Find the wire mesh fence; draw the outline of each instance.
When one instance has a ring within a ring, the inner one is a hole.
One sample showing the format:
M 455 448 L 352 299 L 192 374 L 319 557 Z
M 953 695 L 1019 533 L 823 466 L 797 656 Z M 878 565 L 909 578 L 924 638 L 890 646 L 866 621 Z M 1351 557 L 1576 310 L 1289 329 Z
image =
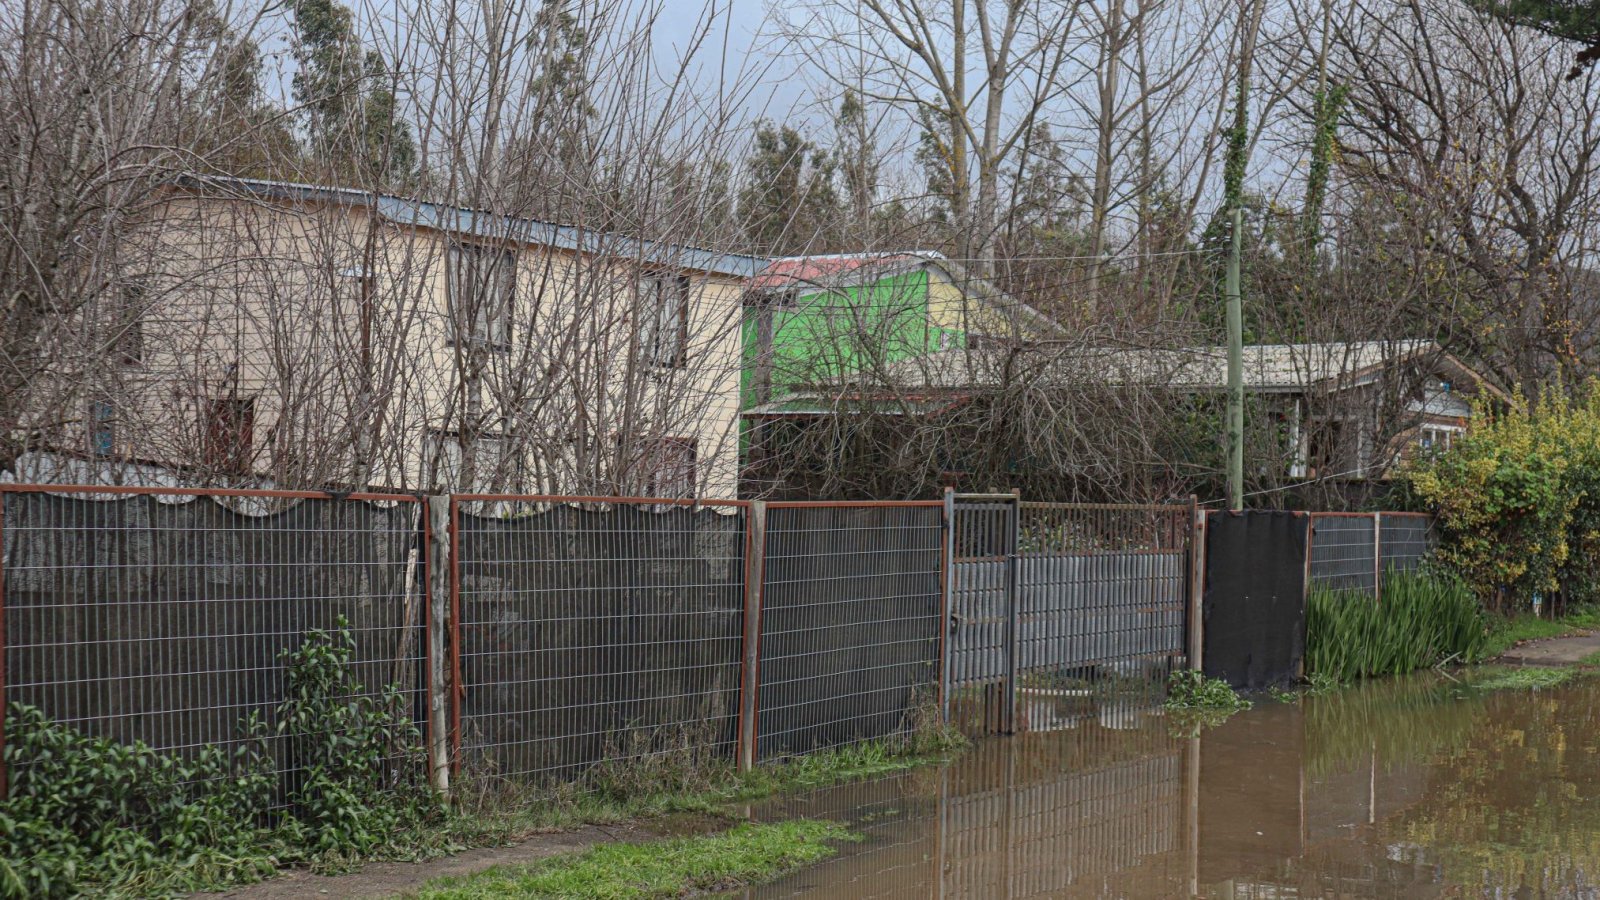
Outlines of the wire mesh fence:
M 1312 587 L 1329 590 L 1355 590 L 1379 596 L 1383 578 L 1392 573 L 1414 570 L 1430 553 L 1434 545 L 1433 520 L 1429 515 L 1418 513 L 1381 512 L 1377 513 L 1312 513 L 1311 521 L 1308 581 Z
M 1014 498 L 969 498 L 957 494 L 953 502 L 954 556 L 951 603 L 949 684 L 952 690 L 966 686 L 996 682 L 1007 677 L 1006 654 L 1011 636 L 1007 629 L 1012 611 L 1013 579 L 1018 535 L 1018 501 Z
M 1055 700 L 1091 690 L 1158 696 L 1167 674 L 1185 658 L 1193 507 L 1189 505 L 1058 504 L 957 496 L 953 499 L 956 554 L 952 592 L 951 689 L 962 692 L 958 721 L 986 731 L 1053 728 Z M 977 556 L 974 548 L 998 548 L 1004 555 Z M 1003 538 L 992 537 L 996 529 L 1012 532 Z
M 1417 513 L 1382 513 L 1380 520 L 1381 560 L 1383 574 L 1409 571 L 1417 568 L 1432 551 L 1436 544 L 1433 518 L 1427 514 Z
M 913 732 L 924 712 L 937 715 L 944 619 L 943 584 L 944 527 L 941 502 L 836 504 L 768 503 L 761 608 L 757 758 L 769 759 Z
M 34 707 L 57 726 L 122 743 L 142 742 L 152 748 L 192 759 L 209 746 L 232 752 L 246 746 L 268 759 L 278 775 L 277 805 L 284 805 L 302 771 L 313 765 L 311 734 L 299 732 L 280 716 L 293 685 L 287 657 L 317 632 L 348 634 L 349 658 L 334 689 L 341 701 L 385 708 L 393 717 L 423 725 L 426 606 L 422 589 L 425 561 L 418 535 L 419 510 L 415 497 L 356 495 L 339 499 L 304 493 L 60 488 L 44 491 L 9 484 L 1 488 L 4 704 Z M 397 750 L 391 764 L 421 767 L 423 759 Z
M 577 780 L 600 764 L 647 766 L 653 761 L 692 765 L 733 759 L 740 707 L 746 507 L 731 501 L 711 506 L 652 500 L 620 501 L 585 497 L 456 497 L 454 514 L 459 641 L 456 739 L 463 773 L 480 777 L 511 776 L 542 783 Z
M 1312 514 L 1309 579 L 1314 586 L 1336 590 L 1360 590 L 1369 593 L 1375 592 L 1380 570 L 1376 539 L 1377 534 L 1374 518 L 1369 514 L 1340 515 Z

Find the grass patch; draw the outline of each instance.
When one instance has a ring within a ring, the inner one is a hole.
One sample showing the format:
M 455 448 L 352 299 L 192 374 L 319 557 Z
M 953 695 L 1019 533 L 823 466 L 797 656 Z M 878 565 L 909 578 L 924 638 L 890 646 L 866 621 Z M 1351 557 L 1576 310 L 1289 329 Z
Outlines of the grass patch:
M 1491 623 L 1485 645 L 1484 658 L 1493 658 L 1502 655 L 1518 644 L 1528 641 L 1569 636 L 1600 629 L 1600 608 L 1588 607 L 1575 610 L 1558 618 L 1548 619 L 1527 614 L 1510 618 L 1498 618 Z
M 1566 683 L 1579 674 L 1577 667 L 1505 666 L 1493 666 L 1485 669 L 1480 677 L 1473 680 L 1470 686 L 1481 691 L 1524 690 L 1547 689 Z
M 794 821 L 774 824 L 742 824 L 719 834 L 669 839 L 650 843 L 609 845 L 524 866 L 496 867 L 474 875 L 434 882 L 419 892 L 421 900 L 470 900 L 505 897 L 579 897 L 624 900 L 679 897 L 698 892 L 721 891 L 770 880 L 836 854 L 835 844 L 856 837 L 842 826 L 826 821 Z
M 692 789 L 661 787 L 687 782 L 678 778 L 661 778 L 653 790 L 645 780 L 616 768 L 608 769 L 597 781 L 543 788 L 523 787 L 500 781 L 467 782 L 458 786 L 460 813 L 452 824 L 458 843 L 469 845 L 504 843 L 530 833 L 684 815 L 733 820 L 739 817 L 735 806 L 784 794 L 808 791 L 843 783 L 874 778 L 942 762 L 967 742 L 954 730 L 924 728 L 910 738 L 860 743 L 758 766 L 750 772 L 740 774 L 726 761 L 705 767 L 689 783 L 697 785 Z

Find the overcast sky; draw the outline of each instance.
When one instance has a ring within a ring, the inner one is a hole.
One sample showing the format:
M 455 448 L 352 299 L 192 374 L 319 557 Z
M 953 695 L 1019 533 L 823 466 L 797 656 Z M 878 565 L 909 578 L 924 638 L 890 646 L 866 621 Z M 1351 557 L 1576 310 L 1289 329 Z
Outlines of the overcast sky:
M 719 56 L 721 47 L 727 48 L 723 77 L 725 83 L 733 84 L 746 76 L 760 74 L 760 86 L 747 105 L 751 114 L 783 118 L 804 102 L 807 95 L 807 78 L 796 59 L 774 53 L 773 40 L 762 35 L 767 21 L 767 0 L 660 0 L 663 12 L 658 21 L 655 38 L 658 57 L 667 65 L 674 63 L 692 41 L 704 15 L 714 15 L 717 25 L 714 36 L 700 52 L 707 62 Z

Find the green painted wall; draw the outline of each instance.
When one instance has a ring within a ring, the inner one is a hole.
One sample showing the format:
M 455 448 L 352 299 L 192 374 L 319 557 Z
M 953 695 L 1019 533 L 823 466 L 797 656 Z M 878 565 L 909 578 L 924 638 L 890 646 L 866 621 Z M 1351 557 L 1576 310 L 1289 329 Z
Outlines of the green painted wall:
M 857 287 L 841 288 L 800 296 L 793 307 L 773 309 L 773 399 L 780 399 L 796 387 L 860 371 L 874 363 L 892 362 L 938 350 L 942 346 L 964 346 L 964 334 L 934 326 L 929 321 L 929 279 L 927 271 L 913 271 Z M 743 364 L 741 378 L 742 407 L 756 406 L 755 389 L 759 310 L 746 306 L 743 316 Z

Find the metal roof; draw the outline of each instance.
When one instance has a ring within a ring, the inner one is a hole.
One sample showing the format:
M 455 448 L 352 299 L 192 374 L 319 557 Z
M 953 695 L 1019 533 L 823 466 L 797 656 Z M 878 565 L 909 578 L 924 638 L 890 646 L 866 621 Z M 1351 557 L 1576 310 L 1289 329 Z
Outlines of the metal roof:
M 937 251 L 925 250 L 895 251 L 784 257 L 771 260 L 750 280 L 749 287 L 752 291 L 776 291 L 788 289 L 801 296 L 844 288 L 869 285 L 887 278 L 920 269 L 937 270 L 947 282 L 960 290 L 961 295 L 999 313 L 1011 322 L 1024 323 L 1045 335 L 1060 336 L 1064 331 L 1057 322 L 1030 306 L 1001 291 L 986 279 L 974 276 L 957 263 Z
M 1118 384 L 1160 384 L 1195 390 L 1222 390 L 1227 384 L 1227 348 L 1214 346 L 1158 349 L 1093 349 L 1046 346 L 1018 349 L 958 349 L 906 359 L 889 366 L 888 383 L 950 389 L 988 386 L 1026 378 Z M 1428 339 L 1382 341 L 1255 345 L 1243 347 L 1244 388 L 1256 393 L 1295 392 L 1311 389 L 1345 389 L 1370 381 L 1386 368 L 1405 362 L 1428 361 L 1442 370 L 1479 385 L 1484 379 Z
M 345 187 L 229 177 L 186 176 L 179 181 L 187 187 L 231 191 L 257 197 L 374 207 L 382 217 L 396 224 L 519 243 L 547 246 L 573 252 L 633 259 L 647 263 L 748 279 L 769 262 L 765 258 L 648 240 L 533 219 L 509 216 Z

